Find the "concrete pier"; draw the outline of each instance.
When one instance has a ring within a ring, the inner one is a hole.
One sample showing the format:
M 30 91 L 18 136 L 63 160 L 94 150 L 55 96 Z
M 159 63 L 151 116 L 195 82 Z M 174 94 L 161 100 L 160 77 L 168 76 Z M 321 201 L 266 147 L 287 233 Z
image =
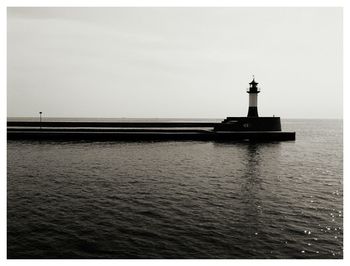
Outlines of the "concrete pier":
M 176 122 L 114 122 L 48 122 L 22 122 L 7 122 L 7 136 L 9 140 L 76 140 L 117 141 L 168 140 L 195 140 L 228 141 L 244 140 L 257 141 L 272 141 L 295 140 L 295 132 L 286 132 L 267 130 L 254 131 L 242 126 L 243 131 L 236 127 L 234 128 L 226 127 L 224 131 L 216 130 L 223 123 L 202 123 L 186 122 L 182 123 Z

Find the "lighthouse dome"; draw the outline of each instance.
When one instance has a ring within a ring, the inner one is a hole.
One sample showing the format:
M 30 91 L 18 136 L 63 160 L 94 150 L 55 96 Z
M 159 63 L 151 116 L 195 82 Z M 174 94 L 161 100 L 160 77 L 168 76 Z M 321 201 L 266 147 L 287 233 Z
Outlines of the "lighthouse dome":
M 248 84 L 255 86 L 260 83 L 255 82 L 255 81 L 254 77 L 253 80 Z

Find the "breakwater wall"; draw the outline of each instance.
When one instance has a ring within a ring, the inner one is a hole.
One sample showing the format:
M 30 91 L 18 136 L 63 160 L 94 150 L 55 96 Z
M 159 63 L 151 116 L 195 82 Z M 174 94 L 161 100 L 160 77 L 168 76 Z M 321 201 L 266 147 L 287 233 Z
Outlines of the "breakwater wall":
M 295 140 L 295 132 L 281 132 L 280 123 L 279 118 L 268 119 L 270 123 L 263 124 L 264 120 L 244 118 L 229 118 L 220 123 L 194 122 L 54 122 L 44 121 L 46 122 L 11 121 L 7 122 L 7 136 L 8 140 L 20 140 L 24 139 L 33 140 L 94 140 L 98 141 L 103 140 L 113 141 L 124 140 L 136 141 L 147 140 L 207 140 L 224 141 L 239 140 L 264 141 Z
M 220 123 L 196 122 L 51 122 L 47 121 L 43 122 L 35 121 L 7 121 L 7 127 L 69 127 L 67 128 L 75 127 L 87 127 L 106 128 L 110 127 L 119 128 L 167 128 L 174 127 L 172 128 L 193 127 L 206 127 L 211 128 Z

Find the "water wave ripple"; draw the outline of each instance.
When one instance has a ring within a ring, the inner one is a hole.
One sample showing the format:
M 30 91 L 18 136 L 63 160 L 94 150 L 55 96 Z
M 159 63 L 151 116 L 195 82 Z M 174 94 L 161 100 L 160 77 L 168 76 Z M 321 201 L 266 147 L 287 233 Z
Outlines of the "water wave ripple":
M 48 142 L 8 141 L 8 258 L 343 258 L 343 187 L 342 120 L 289 120 L 283 122 L 286 129 L 297 131 L 297 142 L 259 143 L 179 142 Z

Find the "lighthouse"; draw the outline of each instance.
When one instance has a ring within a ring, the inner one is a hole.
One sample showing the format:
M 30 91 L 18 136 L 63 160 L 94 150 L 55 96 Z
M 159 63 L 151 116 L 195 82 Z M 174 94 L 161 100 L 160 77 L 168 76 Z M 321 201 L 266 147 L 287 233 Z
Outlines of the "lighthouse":
M 253 75 L 253 80 L 249 84 L 249 88 L 246 90 L 249 95 L 249 106 L 248 115 L 244 117 L 233 117 L 229 116 L 220 123 L 214 126 L 214 132 L 219 133 L 223 132 L 229 136 L 229 134 L 242 134 L 243 138 L 251 140 L 250 136 L 256 135 L 256 140 L 274 140 L 275 136 L 280 140 L 295 140 L 295 132 L 282 132 L 281 123 L 280 117 L 259 117 L 257 107 L 257 101 L 258 93 L 260 93 L 260 88 L 258 88 L 258 84 Z
M 250 85 L 248 89 L 247 88 L 247 92 L 249 95 L 249 104 L 248 117 L 258 117 L 257 102 L 258 92 L 259 94 L 260 90 L 257 86 L 258 84 L 259 83 L 255 82 L 255 79 L 253 75 L 253 80 L 248 84 Z

